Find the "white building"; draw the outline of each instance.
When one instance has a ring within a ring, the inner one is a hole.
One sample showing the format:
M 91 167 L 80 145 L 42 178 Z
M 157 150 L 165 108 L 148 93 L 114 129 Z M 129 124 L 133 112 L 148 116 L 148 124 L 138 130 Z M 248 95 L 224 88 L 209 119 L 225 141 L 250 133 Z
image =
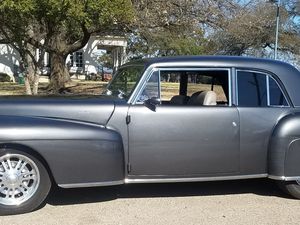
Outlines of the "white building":
M 14 76 L 17 72 L 19 67 L 19 59 L 20 57 L 18 53 L 14 48 L 9 45 L 0 44 L 0 74 L 6 74 L 9 76 L 10 76 L 12 81 L 15 81 Z
M 101 66 L 98 60 L 99 56 L 106 51 L 112 54 L 113 58 L 114 65 L 114 69 L 116 69 L 126 61 L 126 52 L 127 42 L 124 37 L 109 36 L 105 37 L 96 36 L 92 36 L 86 46 L 80 50 L 67 57 L 66 64 L 67 64 L 71 74 L 80 74 L 84 75 L 93 73 L 97 74 L 100 70 Z M 14 76 L 17 76 L 19 69 L 19 63 L 20 57 L 17 51 L 12 47 L 10 45 L 0 44 L 0 73 L 9 75 L 14 82 Z M 47 75 L 50 71 L 50 65 L 49 56 L 46 52 L 44 60 L 44 67 L 42 73 Z M 37 49 L 37 56 L 39 55 Z

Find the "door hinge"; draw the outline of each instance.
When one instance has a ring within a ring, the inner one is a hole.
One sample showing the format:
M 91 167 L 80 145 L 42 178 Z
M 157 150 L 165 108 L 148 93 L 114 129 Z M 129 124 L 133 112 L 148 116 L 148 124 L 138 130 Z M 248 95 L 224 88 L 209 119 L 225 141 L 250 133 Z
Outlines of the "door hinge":
M 127 172 L 130 173 L 131 171 L 131 164 L 129 162 L 127 165 Z
M 131 121 L 131 117 L 132 116 L 128 115 L 126 117 L 126 124 L 129 124 Z

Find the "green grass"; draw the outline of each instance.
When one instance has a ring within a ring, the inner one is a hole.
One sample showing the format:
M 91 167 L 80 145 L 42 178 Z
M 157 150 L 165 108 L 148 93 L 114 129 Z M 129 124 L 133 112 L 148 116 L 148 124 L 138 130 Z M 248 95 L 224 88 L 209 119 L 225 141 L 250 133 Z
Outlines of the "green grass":
M 98 95 L 102 93 L 106 86 L 108 82 L 94 81 L 85 81 L 73 80 L 75 85 L 67 88 L 67 92 L 70 94 L 79 95 Z M 25 95 L 25 86 L 20 84 L 5 82 L 0 82 L 0 96 Z M 162 100 L 170 100 L 174 96 L 179 94 L 179 83 L 171 83 L 163 82 L 161 88 Z M 194 93 L 198 91 L 211 90 L 211 86 L 206 84 L 188 84 L 188 95 L 190 96 Z M 216 99 L 219 101 L 226 101 L 226 96 L 225 98 L 224 92 L 221 86 L 215 85 L 214 90 L 217 94 L 218 98 Z M 47 89 L 48 83 L 40 83 L 39 88 L 38 95 L 47 95 L 48 93 Z
M 83 94 L 90 95 L 96 95 L 102 93 L 107 83 L 106 82 L 92 81 L 75 81 L 75 85 L 67 88 L 67 91 L 74 94 L 79 94 L 79 95 Z M 25 85 L 14 83 L 5 82 L 1 82 L 0 85 L 0 96 L 26 95 L 26 93 L 25 89 Z M 47 95 L 48 93 L 47 89 L 48 83 L 40 83 L 39 86 L 38 94 L 41 95 Z

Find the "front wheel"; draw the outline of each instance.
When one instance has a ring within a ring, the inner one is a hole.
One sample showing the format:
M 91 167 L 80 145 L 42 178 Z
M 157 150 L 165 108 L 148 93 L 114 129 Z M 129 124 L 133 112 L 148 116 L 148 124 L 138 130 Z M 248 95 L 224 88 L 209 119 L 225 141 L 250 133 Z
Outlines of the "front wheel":
M 300 199 L 300 180 L 295 180 L 297 181 L 288 181 L 290 182 L 281 181 L 278 183 L 281 189 L 282 189 L 288 194 L 289 194 L 295 198 Z
M 48 172 L 40 160 L 33 156 L 21 151 L 10 149 L 0 150 L 0 215 L 16 214 L 29 212 L 35 209 L 42 204 L 49 192 L 51 187 L 51 181 Z

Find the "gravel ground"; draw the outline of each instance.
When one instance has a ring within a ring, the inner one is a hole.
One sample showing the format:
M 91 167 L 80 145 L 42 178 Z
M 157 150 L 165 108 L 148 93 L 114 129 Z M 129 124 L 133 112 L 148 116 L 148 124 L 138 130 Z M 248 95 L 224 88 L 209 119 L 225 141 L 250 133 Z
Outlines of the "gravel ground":
M 224 224 L 254 224 L 286 225 L 293 224 L 300 224 L 300 200 L 296 200 L 289 198 L 289 196 L 281 192 L 273 182 L 268 180 L 248 180 L 244 181 L 234 181 L 202 183 L 158 184 L 131 185 L 115 187 L 95 188 L 73 189 L 55 189 L 51 194 L 45 205 L 40 209 L 32 213 L 21 215 L 0 217 L 0 225 L 6 225 L 23 224 L 37 225 L 58 224 L 56 225 L 79 224 L 85 225 L 94 224 L 130 224 L 134 225 L 139 224 L 161 224 L 165 225 L 172 224 L 213 224 L 217 225 Z

